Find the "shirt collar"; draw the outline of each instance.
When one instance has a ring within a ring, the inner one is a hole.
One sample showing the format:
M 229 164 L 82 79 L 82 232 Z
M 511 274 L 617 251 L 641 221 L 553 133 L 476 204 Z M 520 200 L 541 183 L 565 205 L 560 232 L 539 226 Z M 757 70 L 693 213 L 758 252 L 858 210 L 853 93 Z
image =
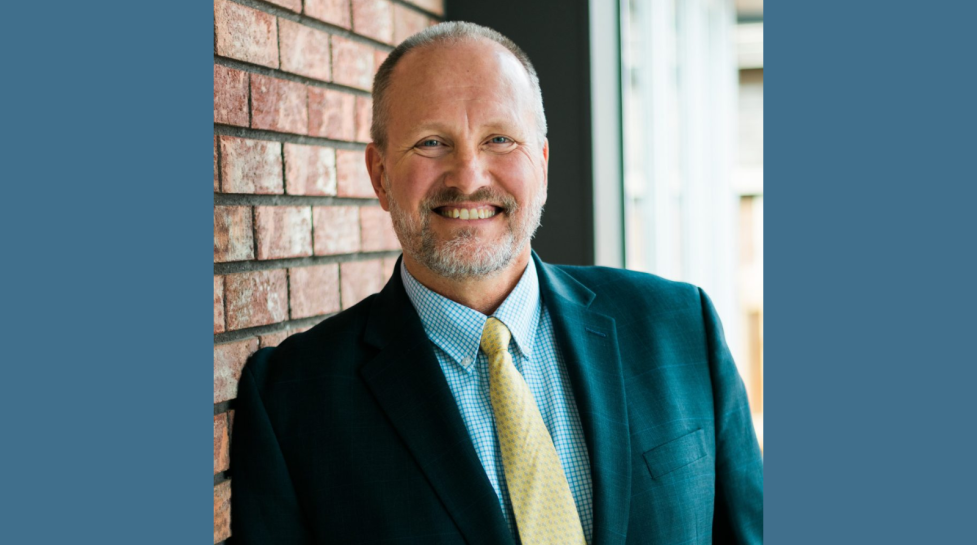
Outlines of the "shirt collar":
M 428 338 L 458 364 L 467 370 L 471 369 L 477 358 L 481 334 L 488 317 L 483 314 L 440 295 L 425 287 L 410 274 L 402 262 L 400 272 L 408 296 L 417 311 Z M 534 261 L 530 260 L 520 280 L 493 315 L 505 324 L 510 331 L 517 349 L 521 355 L 527 358 L 531 356 L 541 309 L 538 277 Z

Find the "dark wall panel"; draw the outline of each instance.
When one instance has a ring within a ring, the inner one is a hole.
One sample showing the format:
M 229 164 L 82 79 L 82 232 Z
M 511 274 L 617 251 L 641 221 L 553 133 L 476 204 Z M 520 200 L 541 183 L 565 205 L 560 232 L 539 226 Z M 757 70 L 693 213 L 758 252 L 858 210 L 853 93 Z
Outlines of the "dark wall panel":
M 533 246 L 544 260 L 555 263 L 590 265 L 594 263 L 593 190 L 592 175 L 588 3 L 582 0 L 499 0 L 490 2 L 465 0 L 447 0 L 446 5 L 446 19 L 468 21 L 493 28 L 513 40 L 529 55 L 539 75 L 547 118 L 550 149 L 548 202 Z

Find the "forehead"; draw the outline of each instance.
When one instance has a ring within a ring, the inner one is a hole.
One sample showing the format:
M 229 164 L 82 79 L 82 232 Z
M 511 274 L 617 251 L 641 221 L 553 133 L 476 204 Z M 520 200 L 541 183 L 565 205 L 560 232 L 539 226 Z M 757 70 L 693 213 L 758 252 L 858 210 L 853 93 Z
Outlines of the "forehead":
M 516 57 L 501 45 L 487 40 L 477 40 L 425 46 L 411 51 L 402 58 L 393 71 L 387 97 L 391 129 L 435 119 L 463 115 L 469 123 L 490 118 L 506 118 L 515 123 L 521 123 L 532 117 L 525 114 L 531 110 L 535 97 L 528 73 Z

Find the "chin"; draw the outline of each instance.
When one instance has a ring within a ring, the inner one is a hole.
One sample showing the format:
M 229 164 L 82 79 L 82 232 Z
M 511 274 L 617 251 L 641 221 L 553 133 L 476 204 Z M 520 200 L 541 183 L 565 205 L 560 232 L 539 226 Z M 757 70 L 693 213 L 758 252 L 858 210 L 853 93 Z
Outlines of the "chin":
M 502 239 L 493 243 L 476 236 L 473 231 L 464 231 L 450 240 L 436 242 L 430 239 L 424 241 L 419 256 L 413 257 L 441 276 L 456 279 L 480 277 L 492 277 L 502 272 L 512 261 L 516 254 L 514 237 L 509 234 Z

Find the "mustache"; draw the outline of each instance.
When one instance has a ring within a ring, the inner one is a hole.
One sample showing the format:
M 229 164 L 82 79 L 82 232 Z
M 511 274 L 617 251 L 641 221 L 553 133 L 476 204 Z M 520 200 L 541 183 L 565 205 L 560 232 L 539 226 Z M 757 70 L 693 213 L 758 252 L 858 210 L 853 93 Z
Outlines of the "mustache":
M 492 188 L 484 187 L 470 194 L 464 194 L 459 189 L 444 187 L 436 190 L 421 203 L 423 207 L 430 210 L 448 205 L 475 201 L 480 202 L 487 202 L 499 207 L 503 212 L 512 213 L 518 210 L 518 205 L 514 197 L 508 194 Z

